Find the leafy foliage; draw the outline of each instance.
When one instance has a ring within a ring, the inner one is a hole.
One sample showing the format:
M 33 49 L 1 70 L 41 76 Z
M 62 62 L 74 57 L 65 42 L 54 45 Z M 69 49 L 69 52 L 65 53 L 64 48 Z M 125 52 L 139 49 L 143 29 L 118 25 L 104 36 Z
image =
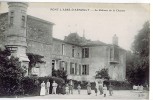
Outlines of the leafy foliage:
M 2 50 L 0 48 L 0 73 L 1 71 L 0 76 L 0 95 L 12 95 L 16 94 L 20 91 L 21 87 L 20 85 L 20 81 L 24 76 L 25 72 L 26 74 L 26 69 L 22 67 L 21 66 L 21 65 L 18 58 L 12 57 L 14 56 L 9 57 L 10 55 L 10 51 L 8 49 Z
M 39 64 L 44 63 L 46 63 L 41 59 L 45 58 L 43 56 L 36 54 L 31 53 L 27 53 L 27 55 L 30 61 L 29 63 L 29 67 L 28 71 L 31 72 L 32 67 L 36 66 L 37 63 L 41 63 Z
M 22 86 L 23 86 L 24 94 L 29 95 L 37 95 L 38 96 L 40 94 L 41 84 L 44 80 L 45 84 L 48 80 L 50 83 L 51 84 L 53 83 L 54 80 L 58 85 L 60 85 L 65 82 L 64 81 L 62 78 L 52 77 L 39 77 L 31 76 L 29 77 L 24 77 L 21 82 Z M 52 91 L 52 85 L 51 85 L 50 89 L 50 94 Z
M 130 84 L 128 83 L 130 82 L 123 81 L 109 80 L 105 80 L 103 84 L 107 84 L 106 85 L 108 88 L 110 84 L 111 83 L 113 90 L 131 90 L 132 89 L 132 85 Z
M 106 79 L 110 79 L 110 77 L 108 73 L 108 69 L 106 68 L 104 68 L 98 71 L 96 71 L 96 78 L 98 78 L 102 79 L 102 78 Z
M 133 52 L 141 56 L 142 57 L 148 57 L 149 55 L 150 41 L 150 24 L 151 23 L 147 22 L 143 25 L 143 27 L 135 37 L 135 39 L 133 43 L 133 47 L 132 48 Z
M 65 40 L 66 41 L 70 43 L 77 44 L 81 44 L 83 40 L 77 33 L 72 33 L 68 35 Z
M 127 55 L 127 63 L 126 61 L 127 67 L 127 77 L 128 81 L 132 84 L 140 85 L 141 84 L 147 84 L 145 83 L 149 84 L 149 54 L 150 42 L 149 44 L 150 40 L 150 23 L 148 22 L 146 22 L 143 27 L 135 37 L 135 40 L 134 40 L 132 48 L 133 52 L 134 53 L 128 52 Z
M 66 83 L 67 79 L 67 72 L 62 69 L 57 69 L 59 70 L 52 69 L 52 76 L 53 76 L 64 79 Z

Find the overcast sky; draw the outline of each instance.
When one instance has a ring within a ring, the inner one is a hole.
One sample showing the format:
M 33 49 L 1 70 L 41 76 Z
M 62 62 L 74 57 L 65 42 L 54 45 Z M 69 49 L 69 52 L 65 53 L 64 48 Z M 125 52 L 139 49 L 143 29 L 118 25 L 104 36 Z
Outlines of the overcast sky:
M 81 36 L 83 36 L 83 32 L 87 39 L 95 40 L 99 40 L 106 43 L 112 43 L 112 37 L 115 33 L 118 36 L 119 40 L 119 46 L 127 50 L 131 50 L 131 45 L 134 39 L 134 37 L 142 27 L 144 23 L 150 19 L 150 17 L 149 4 L 103 4 L 83 3 L 29 3 L 28 12 L 27 10 L 28 15 L 31 15 L 51 22 L 55 23 L 53 30 L 53 37 L 61 39 L 64 39 L 64 36 L 66 36 L 71 32 L 76 32 Z M 6 3 L 1 3 L 1 10 L 0 8 L 1 13 L 9 11 L 8 10 L 7 6 L 8 7 Z M 65 9 L 70 9 L 84 9 L 88 11 L 62 11 Z M 57 12 L 50 9 L 55 9 L 58 8 Z M 122 10 L 122 12 L 118 12 L 118 10 Z M 102 10 L 100 11 L 94 11 L 96 10 Z M 61 11 L 58 9 L 63 9 Z M 106 11 L 101 11 L 104 10 Z

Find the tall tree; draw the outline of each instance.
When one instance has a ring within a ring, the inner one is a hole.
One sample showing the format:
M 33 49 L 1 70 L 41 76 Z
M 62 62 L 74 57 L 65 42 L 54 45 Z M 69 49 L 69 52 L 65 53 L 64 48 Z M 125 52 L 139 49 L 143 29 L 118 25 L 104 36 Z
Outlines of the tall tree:
M 130 82 L 134 84 L 143 84 L 147 83 L 148 85 L 149 81 L 149 57 L 150 41 L 150 23 L 147 21 L 143 26 L 143 27 L 138 33 L 135 37 L 135 39 L 133 43 L 132 48 L 133 54 L 129 55 L 128 53 L 127 64 L 127 77 Z
M 150 42 L 150 23 L 147 21 L 143 26 L 143 27 L 135 37 L 135 39 L 133 43 L 133 47 L 132 48 L 133 52 L 141 56 L 142 57 L 149 57 Z
M 3 96 L 10 95 L 14 95 L 18 92 L 19 92 L 21 88 L 20 81 L 24 76 L 25 72 L 26 74 L 26 69 L 22 67 L 21 66 L 21 62 L 20 64 L 19 59 L 12 56 L 10 58 L 10 51 L 7 49 L 4 50 L 0 49 L 0 93 L 1 97 L 3 94 Z

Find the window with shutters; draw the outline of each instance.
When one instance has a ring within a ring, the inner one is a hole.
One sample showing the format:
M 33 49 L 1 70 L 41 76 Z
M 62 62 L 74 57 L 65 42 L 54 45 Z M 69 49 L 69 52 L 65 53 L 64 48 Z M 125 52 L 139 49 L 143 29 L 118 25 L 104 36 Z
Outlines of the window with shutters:
M 65 62 L 65 66 L 64 69 L 67 73 L 67 62 Z
M 70 74 L 73 74 L 74 76 L 75 72 L 75 64 L 71 62 L 70 63 Z
M 75 75 L 77 75 L 77 63 L 75 63 Z
M 72 46 L 72 57 L 74 57 L 75 48 L 76 47 Z
M 65 47 L 65 44 L 62 44 L 62 55 L 65 55 L 65 49 L 64 51 Z
M 60 68 L 61 69 L 67 71 L 67 62 L 63 61 L 60 61 L 60 66 L 59 64 Z
M 81 65 L 79 63 L 79 75 L 83 75 L 81 73 Z
M 82 75 L 89 75 L 89 65 L 82 65 Z
M 82 51 L 82 58 L 89 58 L 89 48 L 83 48 Z

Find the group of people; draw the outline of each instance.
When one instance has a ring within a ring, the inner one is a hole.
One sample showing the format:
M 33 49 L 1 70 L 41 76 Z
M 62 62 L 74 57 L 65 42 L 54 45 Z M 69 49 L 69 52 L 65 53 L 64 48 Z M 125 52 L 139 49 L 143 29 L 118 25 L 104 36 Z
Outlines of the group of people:
M 94 82 L 96 83 L 95 87 L 94 91 L 95 89 L 95 93 L 97 97 L 98 89 L 101 96 L 103 93 L 105 98 L 107 94 L 107 91 L 109 90 L 109 95 L 112 96 L 113 92 L 113 89 L 111 84 L 109 85 L 109 89 L 107 87 L 105 84 L 103 86 L 103 82 L 98 82 L 100 83 Z M 90 95 L 91 93 L 91 86 L 90 82 L 88 82 L 87 87 L 87 94 Z
M 51 86 L 51 83 L 50 85 L 49 79 L 46 84 L 44 81 L 41 83 L 40 95 L 42 96 L 47 95 L 50 93 L 50 87 L 52 86 L 52 94 L 57 94 L 57 89 L 59 94 L 59 90 L 61 92 L 65 91 L 63 92 L 66 92 L 61 94 L 73 94 L 73 89 L 74 85 L 72 81 L 72 79 L 69 83 L 69 84 L 64 85 L 66 86 L 58 85 L 54 80 Z
M 66 84 L 61 87 L 62 86 L 58 85 L 55 81 L 53 81 L 52 86 L 52 94 L 57 94 L 56 90 L 57 92 L 57 90 L 60 91 L 64 91 L 63 95 L 64 94 L 73 94 L 74 84 L 72 80 L 70 80 L 69 83 Z M 95 91 L 96 97 L 99 90 L 99 92 L 101 96 L 103 93 L 105 98 L 107 94 L 107 90 L 109 90 L 110 97 L 111 95 L 112 97 L 113 89 L 111 84 L 109 85 L 109 89 L 106 88 L 108 87 L 104 84 L 103 86 L 103 82 L 95 82 L 96 84 L 94 89 Z M 48 80 L 46 84 L 44 81 L 41 83 L 41 87 L 40 94 L 41 96 L 46 95 L 48 95 L 50 91 L 48 90 L 50 90 L 50 86 L 51 86 L 49 81 Z M 89 81 L 86 87 L 87 87 L 87 94 L 90 95 L 91 93 L 91 85 Z M 81 94 L 81 86 L 79 83 L 77 87 L 78 94 Z M 63 89 L 58 88 L 60 87 Z
M 45 84 L 44 80 L 41 84 L 41 88 L 40 93 L 41 96 L 48 95 L 50 91 L 50 82 L 48 80 L 46 84 Z M 52 86 L 53 87 L 52 90 L 52 94 L 56 94 L 56 89 L 58 85 L 55 81 L 53 81 Z

